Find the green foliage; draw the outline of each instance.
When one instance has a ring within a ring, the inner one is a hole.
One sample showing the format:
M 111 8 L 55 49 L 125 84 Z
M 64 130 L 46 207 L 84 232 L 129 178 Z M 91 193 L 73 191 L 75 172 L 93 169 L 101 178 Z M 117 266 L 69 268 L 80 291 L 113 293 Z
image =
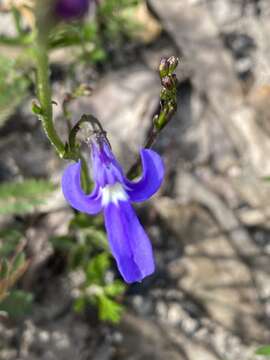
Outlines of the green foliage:
M 16 182 L 4 183 L 0 184 L 0 214 L 24 214 L 31 213 L 37 205 L 40 205 L 44 203 L 47 195 L 53 190 L 53 186 L 50 182 L 43 180 L 39 180 L 29 179 L 22 182 Z
M 102 217 L 90 217 L 84 214 L 77 214 L 70 224 L 70 235 L 52 238 L 51 241 L 56 249 L 66 255 L 70 271 L 79 269 L 83 271 L 84 275 L 84 281 L 77 290 L 79 295 L 76 299 L 74 305 L 75 312 L 82 312 L 90 304 L 95 305 L 98 310 L 100 320 L 116 323 L 120 320 L 123 309 L 123 307 L 118 301 L 125 290 L 125 286 L 120 280 L 106 280 L 106 276 L 110 270 L 111 264 L 111 255 L 109 254 L 106 236 L 104 232 Z
M 103 283 L 103 280 L 105 273 L 109 267 L 110 266 L 110 262 L 109 258 L 108 253 L 103 252 L 95 257 L 95 258 L 88 262 L 86 269 L 86 279 L 87 279 L 89 283 L 94 283 L 100 285 Z
M 74 307 L 76 311 L 82 311 L 90 304 L 97 306 L 100 319 L 113 322 L 119 321 L 123 308 L 120 301 L 126 287 L 121 281 L 115 280 L 110 276 L 111 259 L 103 226 L 103 220 L 99 217 L 92 218 L 83 214 L 76 215 L 70 224 L 69 234 L 51 239 L 56 250 L 63 254 L 67 261 L 69 271 L 81 270 L 86 277 L 78 290 L 79 295 L 75 302 Z M 79 60 L 86 63 L 100 63 L 106 61 L 109 53 L 115 50 L 122 52 L 122 46 L 132 35 L 137 26 L 130 16 L 126 17 L 127 11 L 131 13 L 140 0 L 103 0 L 97 8 L 97 12 L 91 20 L 83 22 L 71 22 L 67 24 L 61 23 L 52 30 L 49 37 L 49 50 L 67 47 L 72 47 L 75 61 Z M 29 81 L 25 73 L 33 64 L 36 46 L 34 42 L 36 35 L 35 31 L 25 31 L 20 11 L 15 10 L 14 17 L 18 33 L 16 37 L 0 36 L 0 43 L 17 51 L 19 55 L 13 60 L 0 54 L 0 123 L 10 115 L 25 96 Z M 0 291 L 1 309 L 8 312 L 14 316 L 19 316 L 29 310 L 32 299 L 31 295 L 18 291 L 10 291 L 10 289 L 27 268 L 28 262 L 20 246 L 21 234 L 18 229 L 5 229 L 0 231 Z M 22 182 L 0 184 L 0 214 L 27 214 L 33 212 L 36 206 L 42 204 L 54 187 L 48 182 L 29 179 Z M 40 115 L 45 108 L 35 102 L 32 107 L 36 114 Z M 82 96 L 80 92 L 73 96 Z
M 132 33 L 138 24 L 137 24 L 126 17 L 127 10 L 132 11 L 136 5 L 137 5 L 141 2 L 138 0 L 106 0 L 100 3 L 98 14 L 98 20 L 103 24 L 104 32 L 108 39 L 111 39 L 116 41 L 120 39 L 118 38 L 123 35 L 128 37 L 132 35 Z
M 0 258 L 6 258 L 10 256 L 14 253 L 14 251 L 18 245 L 20 240 L 21 240 L 22 235 L 20 231 L 19 230 L 15 228 L 8 227 L 1 230 L 0 231 Z
M 270 357 L 270 345 L 265 345 L 267 346 L 263 346 L 257 349 L 256 354 L 257 355 L 261 355 L 265 356 Z
M 105 295 L 98 297 L 99 315 L 100 319 L 104 321 L 110 321 L 114 323 L 118 323 L 120 321 L 123 310 L 122 306 Z
M 0 301 L 2 301 L 10 295 L 9 290 L 13 287 L 16 282 L 24 273 L 28 266 L 29 262 L 26 258 L 24 251 L 23 253 L 24 244 L 21 240 L 21 233 L 14 229 L 8 229 L 8 228 L 1 231 L 0 244 Z M 0 304 L 0 312 L 1 310 L 1 302 Z
M 11 318 L 20 318 L 30 313 L 32 309 L 33 295 L 30 293 L 24 291 L 18 290 L 13 290 L 15 291 L 11 291 L 9 295 L 0 303 L 0 311 L 6 312 Z
M 0 55 L 0 125 L 11 115 L 17 105 L 21 103 L 21 102 L 25 96 L 26 90 L 29 85 L 29 82 L 25 76 L 21 73 L 17 67 L 16 60 Z
M 77 53 L 77 56 L 80 60 L 88 62 L 89 60 L 93 63 L 101 63 L 107 60 L 108 50 L 119 49 L 123 45 L 127 38 L 131 38 L 135 29 L 138 28 L 138 24 L 134 21 L 132 21 L 132 16 L 126 16 L 128 10 L 131 13 L 134 8 L 141 0 L 103 0 L 98 7 L 96 15 L 89 21 L 82 22 L 64 23 L 59 24 L 50 34 L 49 44 L 51 49 L 67 47 L 75 47 L 81 51 Z
M 84 214 L 76 214 L 70 223 L 70 235 L 56 237 L 52 237 L 51 241 L 55 249 L 63 253 L 67 258 L 69 269 L 75 269 L 79 267 L 86 269 L 90 257 L 96 252 L 103 251 L 108 249 L 107 240 L 104 231 L 101 218 L 99 217 L 90 217 Z
M 110 266 L 110 260 L 108 252 L 104 252 L 90 259 L 85 272 L 86 278 L 80 290 L 80 295 L 75 302 L 74 308 L 78 313 L 84 310 L 88 303 L 95 304 L 98 308 L 99 318 L 103 321 L 108 321 L 114 323 L 118 323 L 121 318 L 123 310 L 123 306 L 117 302 L 117 298 L 123 294 L 125 290 L 125 286 L 122 282 L 118 280 L 108 283 L 105 282 L 106 273 Z
M 32 299 L 32 295 L 21 291 L 11 290 L 20 277 L 22 276 L 28 267 L 29 262 L 26 258 L 25 254 L 23 250 L 25 244 L 22 240 L 23 236 L 22 231 L 19 226 L 13 225 L 12 227 L 8 226 L 0 230 L 0 311 L 5 311 L 12 317 L 20 317 L 29 312 Z M 33 211 L 35 206 L 42 203 L 49 192 L 53 190 L 52 184 L 46 181 L 28 180 L 18 183 L 4 183 L 0 184 L 0 214 L 25 214 Z

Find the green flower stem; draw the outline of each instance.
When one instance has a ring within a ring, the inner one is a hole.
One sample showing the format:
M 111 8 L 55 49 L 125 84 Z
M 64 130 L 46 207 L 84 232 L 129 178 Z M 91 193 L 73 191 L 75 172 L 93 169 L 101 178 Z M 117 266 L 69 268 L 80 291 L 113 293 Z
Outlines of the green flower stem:
M 65 154 L 65 146 L 58 135 L 55 129 L 53 121 L 52 96 L 50 84 L 49 79 L 49 66 L 48 51 L 45 40 L 37 35 L 36 49 L 35 47 L 37 74 L 37 90 L 39 102 L 41 107 L 40 118 L 42 122 L 42 125 L 47 136 L 51 143 L 54 147 L 61 158 L 63 158 Z
M 35 49 L 37 73 L 37 93 L 40 104 L 40 108 L 38 112 L 46 135 L 60 157 L 61 158 L 76 160 L 81 159 L 81 176 L 82 186 L 85 192 L 89 192 L 91 183 L 86 162 L 82 155 L 78 154 L 78 147 L 77 149 L 74 136 L 72 147 L 68 147 L 62 142 L 55 129 L 53 119 L 52 93 L 49 78 L 49 61 L 47 43 L 43 36 L 37 36 L 37 40 Z
M 178 64 L 178 59 L 174 56 L 167 58 L 162 58 L 160 62 L 159 69 L 159 74 L 162 86 L 160 94 L 160 108 L 158 113 L 154 116 L 152 125 L 146 142 L 143 148 L 151 148 L 157 139 L 159 135 L 162 130 L 170 121 L 172 117 L 177 110 L 177 80 L 176 76 L 174 72 Z M 137 176 L 141 165 L 140 157 L 139 156 L 133 165 L 132 165 L 127 174 L 127 176 L 131 179 Z

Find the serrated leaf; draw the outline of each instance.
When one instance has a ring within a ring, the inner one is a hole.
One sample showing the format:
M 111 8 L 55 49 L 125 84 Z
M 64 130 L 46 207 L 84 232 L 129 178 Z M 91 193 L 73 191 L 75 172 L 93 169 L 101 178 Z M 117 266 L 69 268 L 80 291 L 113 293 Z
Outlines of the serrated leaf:
M 103 252 L 94 258 L 89 261 L 86 271 L 86 276 L 88 281 L 91 282 L 98 284 L 102 284 L 104 280 L 105 273 L 109 267 L 110 265 L 109 254 L 104 252 Z
M 22 182 L 4 183 L 0 184 L 0 214 L 25 214 L 30 213 L 34 210 L 35 206 L 43 204 L 45 201 L 47 193 L 48 194 L 53 190 L 53 186 L 50 182 L 43 180 L 39 180 L 29 179 Z
M 113 323 L 117 323 L 120 321 L 123 310 L 123 306 L 119 304 L 107 297 L 103 295 L 98 298 L 99 316 L 100 319 L 104 321 L 109 321 Z
M 16 67 L 16 60 L 8 58 L 0 54 L 0 126 L 14 110 L 16 106 L 20 103 L 25 96 L 27 87 L 29 86 L 29 81 L 24 75 L 20 73 Z
M 270 345 L 265 345 L 267 346 L 263 346 L 257 349 L 256 354 L 257 355 L 270 356 Z

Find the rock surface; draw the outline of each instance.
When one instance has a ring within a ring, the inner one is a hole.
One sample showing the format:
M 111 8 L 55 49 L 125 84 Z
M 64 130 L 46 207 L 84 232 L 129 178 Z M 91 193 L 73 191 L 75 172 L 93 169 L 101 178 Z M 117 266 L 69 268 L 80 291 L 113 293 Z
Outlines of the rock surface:
M 20 331 L 14 326 L 0 328 L 0 335 L 10 346 L 0 356 L 12 360 L 22 357 L 28 360 L 46 359 L 143 360 L 149 359 L 206 360 L 256 360 L 254 353 L 258 345 L 269 342 L 270 334 L 269 322 L 270 318 L 269 256 L 270 252 L 269 221 L 270 185 L 261 178 L 270 175 L 270 129 L 269 125 L 270 73 L 268 34 L 270 21 L 270 6 L 268 1 L 212 1 L 170 0 L 165 5 L 164 0 L 148 0 L 149 7 L 158 19 L 165 32 L 157 43 L 141 50 L 140 64 L 134 64 L 107 74 L 99 81 L 92 97 L 74 102 L 72 106 L 75 122 L 83 112 L 92 113 L 100 119 L 108 132 L 115 152 L 126 168 L 131 164 L 139 147 L 143 145 L 155 111 L 158 106 L 159 80 L 154 69 L 161 55 L 180 54 L 179 76 L 179 111 L 157 141 L 155 148 L 163 154 L 166 165 L 166 180 L 161 190 L 151 203 L 138 209 L 141 219 L 153 241 L 157 267 L 156 273 L 141 284 L 135 284 L 130 287 L 126 296 L 127 311 L 120 325 L 114 329 L 96 325 L 70 314 L 68 288 L 62 275 L 51 287 L 37 310 L 44 315 L 41 321 L 34 316 Z M 18 134 L 5 133 L 1 138 L 0 165 L 8 168 L 11 176 L 43 176 L 51 172 L 59 176 L 59 162 L 55 162 L 40 131 L 28 122 L 28 128 L 20 134 L 20 142 L 17 147 Z M 61 196 L 42 210 L 47 214 L 28 230 L 28 236 L 39 239 L 33 248 L 38 266 L 42 266 L 44 259 L 39 252 L 51 251 L 46 245 L 48 233 L 64 234 L 70 212 L 62 208 Z M 58 314 L 64 304 L 68 308 L 59 318 L 50 318 L 51 313 Z M 54 296 L 56 292 L 59 296 L 56 305 Z M 39 146 L 33 139 L 42 139 Z

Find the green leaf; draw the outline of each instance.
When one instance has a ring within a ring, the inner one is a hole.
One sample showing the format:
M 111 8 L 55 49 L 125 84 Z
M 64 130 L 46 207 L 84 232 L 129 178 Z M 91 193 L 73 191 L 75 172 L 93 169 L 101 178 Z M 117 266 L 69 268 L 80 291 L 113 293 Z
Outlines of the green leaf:
M 91 55 L 91 60 L 95 63 L 104 62 L 107 58 L 107 54 L 105 50 L 101 48 L 96 48 L 93 50 L 92 51 L 90 55 Z
M 257 355 L 270 356 L 270 345 L 265 345 L 267 346 L 263 346 L 257 349 L 256 354 Z
M 106 272 L 110 265 L 109 254 L 105 252 L 103 252 L 94 258 L 89 261 L 86 271 L 86 275 L 87 279 L 89 282 L 99 284 L 99 285 L 103 283 L 104 281 L 105 272 Z
M 34 210 L 37 205 L 40 205 L 45 202 L 46 197 L 49 193 L 53 191 L 54 187 L 50 182 L 43 180 L 39 180 L 29 179 L 22 182 L 4 183 L 0 184 L 0 214 L 25 214 L 30 213 Z
M 13 290 L 0 304 L 0 311 L 3 311 L 8 313 L 10 317 L 15 318 L 20 318 L 30 313 L 32 308 L 33 296 L 31 293 L 26 292 L 18 290 Z
M 81 44 L 83 40 L 83 36 L 82 27 L 75 23 L 74 24 L 70 24 L 64 23 L 66 24 L 62 24 L 54 29 L 54 30 L 50 35 L 49 42 L 49 46 L 52 48 L 58 48 L 72 46 L 76 46 Z
M 16 64 L 16 60 L 0 55 L 0 125 L 12 114 L 16 106 L 19 105 L 22 100 L 26 94 L 26 90 L 29 85 L 29 80 L 17 69 Z
M 99 317 L 101 320 L 105 321 L 109 321 L 114 323 L 118 323 L 120 321 L 123 310 L 123 306 L 103 295 L 103 296 L 98 297 Z
M 126 287 L 125 286 L 123 282 L 119 280 L 117 280 L 113 282 L 113 283 L 106 286 L 105 285 L 104 291 L 107 296 L 114 297 L 121 295 L 124 293 Z

